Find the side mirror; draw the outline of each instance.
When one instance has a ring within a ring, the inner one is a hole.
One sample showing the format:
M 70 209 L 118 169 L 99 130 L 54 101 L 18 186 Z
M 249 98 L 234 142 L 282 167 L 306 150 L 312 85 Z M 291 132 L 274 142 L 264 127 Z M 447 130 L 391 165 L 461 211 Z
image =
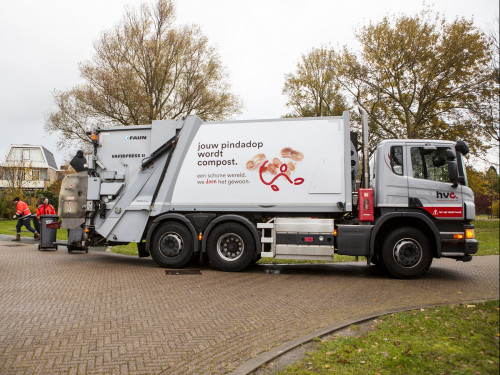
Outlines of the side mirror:
M 448 161 L 452 161 L 456 160 L 456 156 L 454 152 L 450 149 L 447 149 L 446 152 L 446 156 Z
M 466 156 L 469 152 L 469 148 L 468 144 L 464 141 L 459 140 L 456 143 L 455 149 L 463 155 Z
M 455 188 L 458 186 L 459 178 L 458 165 L 456 161 L 454 160 L 448 160 L 448 168 L 449 178 L 452 183 L 453 188 Z

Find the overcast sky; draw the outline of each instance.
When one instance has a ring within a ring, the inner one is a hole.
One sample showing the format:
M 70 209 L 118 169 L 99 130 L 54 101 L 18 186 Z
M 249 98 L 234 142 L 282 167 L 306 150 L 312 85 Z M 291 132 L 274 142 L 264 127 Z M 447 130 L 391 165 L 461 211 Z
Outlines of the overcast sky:
M 244 111 L 236 119 L 278 118 L 288 112 L 281 92 L 285 74 L 293 72 L 300 57 L 314 47 L 327 46 L 337 47 L 345 45 L 356 49 L 353 31 L 371 21 L 377 22 L 387 14 L 417 14 L 422 8 L 422 1 L 398 0 L 355 0 L 351 1 L 319 0 L 176 0 L 177 24 L 197 24 L 216 48 L 229 73 L 233 91 L 244 101 Z M 44 117 L 53 107 L 52 90 L 66 90 L 82 82 L 77 65 L 93 56 L 93 42 L 99 38 L 102 32 L 111 28 L 121 20 L 125 7 L 138 8 L 142 0 L 0 0 L 0 116 L 0 160 L 4 158 L 10 144 L 41 144 L 53 152 L 59 165 L 70 156 L 56 149 L 54 137 L 44 132 Z M 425 2 L 451 20 L 458 16 L 474 19 L 476 26 L 498 30 L 498 0 L 435 0 Z

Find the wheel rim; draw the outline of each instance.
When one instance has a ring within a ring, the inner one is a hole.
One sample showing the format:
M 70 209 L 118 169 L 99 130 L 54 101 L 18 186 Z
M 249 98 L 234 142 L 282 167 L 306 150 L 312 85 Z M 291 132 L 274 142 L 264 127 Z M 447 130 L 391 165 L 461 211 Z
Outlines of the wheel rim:
M 220 257 L 226 261 L 235 261 L 241 257 L 244 251 L 244 243 L 241 237 L 234 233 L 226 233 L 220 237 L 217 243 L 217 252 Z
M 179 255 L 182 251 L 184 247 L 184 244 L 181 236 L 174 232 L 167 232 L 160 240 L 159 244 L 159 248 L 162 254 L 168 257 L 175 257 Z
M 420 262 L 422 258 L 422 249 L 419 243 L 413 239 L 409 238 L 399 240 L 394 247 L 394 258 L 398 265 L 407 268 L 411 268 L 417 266 Z

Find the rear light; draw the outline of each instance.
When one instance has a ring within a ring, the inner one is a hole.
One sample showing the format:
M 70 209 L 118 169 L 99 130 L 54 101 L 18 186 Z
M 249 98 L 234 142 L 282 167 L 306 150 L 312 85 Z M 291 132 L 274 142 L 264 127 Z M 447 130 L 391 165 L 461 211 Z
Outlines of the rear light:
M 337 234 L 337 229 L 334 229 L 334 235 L 336 238 Z
M 465 231 L 465 235 L 466 239 L 474 239 L 475 236 L 474 229 L 466 229 Z

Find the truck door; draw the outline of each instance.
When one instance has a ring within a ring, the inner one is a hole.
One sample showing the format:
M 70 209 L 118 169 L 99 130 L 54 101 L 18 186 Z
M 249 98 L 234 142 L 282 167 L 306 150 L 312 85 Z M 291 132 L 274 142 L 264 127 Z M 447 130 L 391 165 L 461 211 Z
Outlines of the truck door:
M 407 152 L 409 171 L 408 170 L 409 181 L 408 185 L 410 206 L 422 208 L 437 219 L 463 219 L 463 206 L 462 185 L 454 187 L 449 178 L 446 150 L 454 150 L 453 146 L 436 144 L 430 145 L 421 144 L 408 144 L 409 152 Z

